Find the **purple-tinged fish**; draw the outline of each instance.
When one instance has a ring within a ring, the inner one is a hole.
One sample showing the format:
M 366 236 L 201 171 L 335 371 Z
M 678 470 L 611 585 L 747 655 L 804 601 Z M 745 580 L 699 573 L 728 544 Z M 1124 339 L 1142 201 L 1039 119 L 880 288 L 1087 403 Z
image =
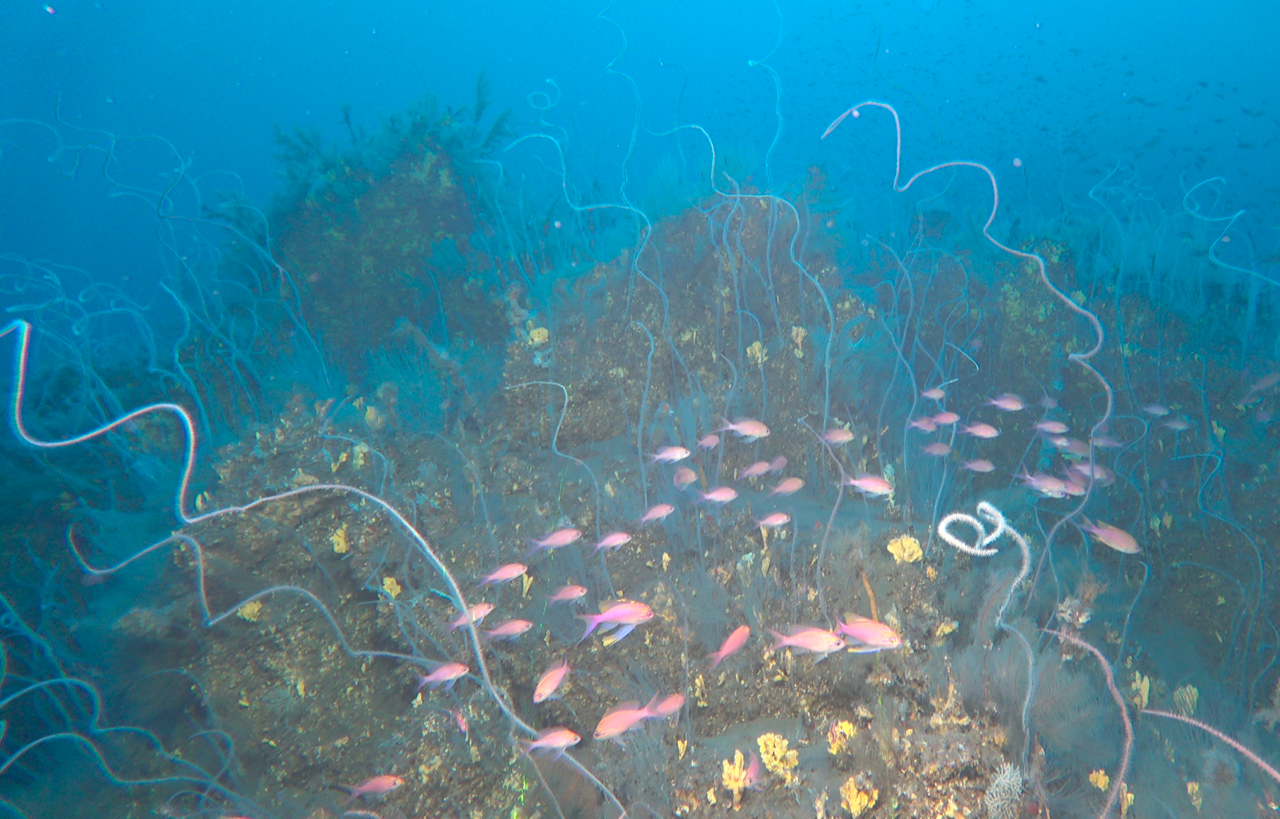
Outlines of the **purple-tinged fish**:
M 533 703 L 538 704 L 550 699 L 559 699 L 558 690 L 566 679 L 571 670 L 567 662 L 567 657 L 562 659 L 548 667 L 536 684 L 533 696 Z
M 777 474 L 783 471 L 789 463 L 786 456 L 778 456 L 769 462 L 768 473 L 773 474 Z
M 922 447 L 922 451 L 927 455 L 935 457 L 944 457 L 950 454 L 951 450 L 950 445 L 944 442 L 934 442 Z
M 537 752 L 560 754 L 570 747 L 579 744 L 581 737 L 570 729 L 560 727 L 541 730 L 532 741 L 520 741 L 526 754 Z
M 489 574 L 482 577 L 478 585 L 482 587 L 490 585 L 508 582 L 517 578 L 525 574 L 527 570 L 527 566 L 522 563 L 512 563 L 501 566 Z
M 1025 406 L 1023 399 L 1021 397 L 1011 393 L 1006 393 L 986 401 L 986 405 L 993 406 L 1003 411 L 1010 412 L 1021 411 Z
M 853 487 L 864 494 L 872 497 L 889 495 L 893 493 L 893 486 L 883 477 L 863 473 L 859 473 L 853 477 L 845 479 L 844 483 Z
M 785 525 L 790 522 L 791 518 L 786 512 L 776 512 L 767 515 L 763 518 L 754 520 L 758 527 L 767 529 L 772 528 L 777 528 Z
M 593 734 L 595 740 L 613 739 L 617 741 L 622 734 L 636 728 L 653 715 L 649 707 L 656 704 L 658 698 L 656 695 L 647 706 L 641 706 L 638 702 L 630 701 L 621 703 L 608 710 L 601 718 Z
M 954 424 L 960 420 L 960 417 L 957 413 L 949 411 L 944 411 L 934 415 L 930 420 L 937 426 L 945 426 Z
M 486 637 L 491 640 L 513 640 L 531 629 L 534 625 L 531 621 L 520 619 L 510 619 L 500 623 L 493 628 L 483 632 Z
M 770 463 L 766 461 L 758 461 L 751 464 L 740 473 L 737 478 L 738 481 L 760 477 L 769 472 L 770 467 Z
M 679 467 L 673 475 L 672 481 L 675 488 L 681 490 L 698 480 L 697 472 L 687 467 Z
M 993 471 L 995 467 L 991 461 L 982 459 L 962 461 L 961 468 L 976 473 L 988 473 Z
M 900 648 L 902 644 L 901 637 L 890 627 L 882 623 L 853 614 L 846 614 L 846 621 L 837 621 L 837 633 L 855 641 L 860 645 L 853 647 L 855 651 L 870 652 Z
M 760 438 L 767 437 L 771 434 L 769 427 L 757 420 L 749 418 L 739 418 L 732 422 L 722 418 L 723 426 L 715 431 L 718 432 L 731 431 L 736 435 L 742 438 L 748 443 L 752 442 Z
M 1069 431 L 1069 427 L 1064 423 L 1053 420 L 1044 420 L 1035 424 L 1034 428 L 1047 435 L 1063 435 Z
M 821 437 L 823 441 L 830 445 L 842 445 L 850 442 L 854 439 L 853 431 L 839 427 L 825 430 Z
M 819 662 L 831 653 L 843 650 L 846 646 L 846 642 L 836 634 L 816 627 L 808 626 L 793 626 L 786 636 L 771 629 L 769 630 L 775 641 L 771 650 L 777 650 L 785 647 L 819 654 Z
M 654 612 L 650 607 L 642 602 L 621 599 L 612 602 L 597 615 L 578 615 L 587 625 L 585 633 L 579 642 L 586 639 L 597 627 L 603 625 L 605 629 L 619 627 L 614 636 L 614 642 L 621 640 L 626 636 L 638 625 L 654 618 Z
M 1142 411 L 1154 417 L 1162 417 L 1170 414 L 1170 410 L 1161 404 L 1153 403 L 1141 407 Z
M 384 775 L 371 778 L 356 786 L 339 786 L 350 794 L 348 803 L 358 798 L 366 796 L 381 796 L 396 790 L 404 784 L 403 780 L 396 776 Z
M 723 660 L 736 653 L 744 647 L 750 636 L 751 630 L 748 625 L 741 625 L 728 635 L 717 651 L 709 655 L 712 662 L 709 668 L 713 669 Z
M 1087 518 L 1083 518 L 1083 524 L 1079 527 L 1087 532 L 1104 545 L 1124 554 L 1136 554 L 1141 551 L 1135 538 L 1127 532 L 1105 522 L 1094 523 Z
M 718 435 L 711 433 L 704 436 L 697 441 L 696 446 L 700 449 L 712 449 L 719 445 L 721 439 Z
M 942 400 L 945 396 L 944 390 L 935 387 L 935 388 L 926 389 L 921 393 L 922 397 L 936 401 Z
M 420 691 L 424 686 L 433 689 L 442 686 L 447 690 L 451 689 L 454 683 L 469 672 L 469 668 L 465 665 L 454 662 L 448 662 L 440 665 L 427 676 L 417 675 L 419 684 L 416 690 Z
M 706 493 L 698 493 L 704 502 L 720 504 L 727 504 L 738 497 L 738 492 L 730 487 L 721 486 L 712 489 Z
M 676 446 L 667 446 L 661 448 L 655 453 L 649 455 L 651 463 L 658 462 L 666 464 L 676 463 L 689 457 L 692 453 L 687 448 Z
M 569 603 L 577 601 L 581 599 L 586 595 L 588 591 L 584 586 L 570 584 L 561 587 L 551 594 L 548 598 L 548 603 Z
M 595 552 L 606 550 L 614 550 L 628 543 L 632 540 L 632 536 L 628 533 L 623 531 L 616 531 L 604 536 L 599 542 L 595 544 Z
M 961 432 L 980 439 L 992 439 L 1000 436 L 1000 431 L 990 424 L 982 423 L 977 423 L 969 425 L 962 425 L 960 429 Z
M 645 513 L 637 522 L 643 526 L 655 522 L 660 522 L 675 511 L 675 507 L 670 504 L 661 503 L 653 506 L 645 512 Z
M 936 431 L 937 425 L 932 418 L 924 417 L 926 418 L 917 418 L 909 420 L 908 427 L 916 429 L 926 433 L 930 433 Z
M 788 496 L 793 494 L 803 488 L 805 483 L 802 479 L 795 477 L 790 477 L 782 480 L 770 491 L 770 496 L 777 495 Z
M 572 544 L 582 537 L 582 532 L 575 528 L 563 528 L 553 532 L 540 540 L 530 540 L 531 548 L 527 554 L 531 554 L 543 550 L 552 550 Z
M 494 610 L 494 605 L 483 601 L 472 606 L 468 612 L 458 613 L 449 623 L 449 630 L 453 631 L 466 625 L 469 617 L 473 625 L 477 625 L 490 613 Z

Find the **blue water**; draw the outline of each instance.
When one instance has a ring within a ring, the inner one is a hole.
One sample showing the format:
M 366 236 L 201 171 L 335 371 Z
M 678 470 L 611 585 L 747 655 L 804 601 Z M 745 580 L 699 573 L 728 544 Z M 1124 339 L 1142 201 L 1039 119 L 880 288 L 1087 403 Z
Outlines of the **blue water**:
M 0 297 L 13 358 L 3 377 L 11 428 L 2 439 L 0 814 L 20 816 L 484 816 L 749 815 L 1236 816 L 1274 814 L 1280 777 L 1255 763 L 1280 759 L 1273 589 L 1280 356 L 1275 7 L 1265 4 L 790 4 L 472 4 L 100 3 L 0 7 Z M 575 618 L 621 597 L 650 612 L 603 640 Z M 651 706 L 616 743 L 592 732 L 625 702 Z M 563 657 L 572 668 L 563 697 L 532 703 L 538 678 Z M 526 754 L 522 744 L 555 727 L 582 737 L 563 754 Z M 713 669 L 705 658 L 743 623 L 752 637 Z M 484 601 L 496 607 L 480 626 L 449 629 L 459 609 Z M 965 556 L 943 534 L 973 542 L 980 524 L 997 554 Z M 446 662 L 468 666 L 454 685 L 414 689 Z M 477 588 L 476 579 L 515 561 L 529 568 L 512 582 Z M 529 541 L 569 528 L 581 539 L 530 553 Z M 851 618 L 844 651 L 810 650 Z M 769 435 L 739 435 L 725 419 L 764 422 Z M 592 545 L 616 529 L 633 540 L 597 554 Z M 755 788 L 740 789 L 753 754 L 765 758 Z M 672 464 L 647 457 L 668 445 L 692 452 Z M 575 603 L 547 601 L 566 584 L 586 589 Z M 798 756 L 772 759 L 780 736 Z

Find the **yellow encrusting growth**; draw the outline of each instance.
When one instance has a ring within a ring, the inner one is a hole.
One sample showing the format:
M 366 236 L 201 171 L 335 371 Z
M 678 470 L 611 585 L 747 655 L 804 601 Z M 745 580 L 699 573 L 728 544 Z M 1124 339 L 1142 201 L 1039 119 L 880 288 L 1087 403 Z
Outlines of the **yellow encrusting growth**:
M 914 563 L 922 559 L 923 554 L 918 539 L 908 535 L 904 535 L 891 540 L 886 548 L 898 563 Z
M 757 742 L 760 752 L 760 758 L 766 769 L 771 773 L 782 778 L 785 785 L 791 785 L 799 780 L 793 772 L 798 763 L 798 753 L 788 749 L 789 741 L 777 734 L 767 733 L 758 737 Z
M 830 754 L 837 755 L 847 750 L 848 743 L 857 733 L 857 727 L 851 722 L 847 720 L 842 720 L 837 722 L 833 722 L 827 733 L 828 749 Z
M 865 792 L 859 789 L 854 777 L 850 777 L 841 787 L 840 791 L 842 799 L 841 805 L 855 819 L 865 811 L 871 808 L 876 804 L 878 797 L 878 789 L 871 789 Z
M 240 607 L 237 611 L 237 616 L 249 622 L 255 622 L 259 619 L 262 608 L 262 603 L 258 600 L 253 600 Z
M 743 756 L 740 750 L 735 750 L 733 762 L 726 759 L 722 761 L 722 785 L 731 792 L 733 799 L 732 805 L 734 810 L 739 810 L 742 792 L 746 787 L 746 768 Z
M 402 590 L 397 580 L 391 576 L 385 576 L 382 585 L 383 590 L 393 599 L 397 597 Z
M 344 554 L 348 551 L 349 547 L 347 536 L 347 525 L 343 524 L 340 528 L 336 530 L 331 534 L 330 539 L 334 553 Z

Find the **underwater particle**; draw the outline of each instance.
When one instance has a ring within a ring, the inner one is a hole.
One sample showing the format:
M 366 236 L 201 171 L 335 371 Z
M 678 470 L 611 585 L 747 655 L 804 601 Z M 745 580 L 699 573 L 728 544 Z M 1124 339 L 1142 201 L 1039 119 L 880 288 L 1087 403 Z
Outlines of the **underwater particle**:
M 362 469 L 367 462 L 368 457 L 371 452 L 370 446 L 363 442 L 359 442 L 353 449 L 353 464 L 356 469 Z
M 766 733 L 757 738 L 761 761 L 769 772 L 782 778 L 785 785 L 792 785 L 799 780 L 793 772 L 798 763 L 798 752 L 788 749 L 788 741 L 779 734 L 771 733 Z
M 299 679 L 295 685 L 295 689 L 300 699 L 301 698 L 305 698 L 306 694 L 306 685 L 305 680 Z
M 991 819 L 1014 819 L 1022 812 L 1023 777 L 1019 766 L 1004 762 L 999 768 L 996 775 L 982 799 L 987 816 Z
M 544 327 L 535 327 L 529 330 L 527 343 L 530 347 L 537 347 L 543 345 L 549 340 L 549 330 Z
M 840 792 L 842 799 L 841 805 L 855 819 L 868 809 L 874 807 L 878 798 L 878 789 L 871 789 L 867 791 L 861 791 L 858 787 L 854 777 L 850 777 L 841 787 Z
M 1186 784 L 1187 793 L 1190 800 L 1197 811 L 1201 810 L 1203 799 L 1200 793 L 1200 786 L 1198 782 L 1189 780 Z
M 336 473 L 341 466 L 349 459 L 349 452 L 343 451 L 340 455 L 337 461 L 333 462 L 331 465 L 331 472 Z
M 793 326 L 791 329 L 791 337 L 796 347 L 795 354 L 797 358 L 803 358 L 803 343 L 808 334 L 807 329 L 801 326 Z
M 722 761 L 722 786 L 731 792 L 733 799 L 733 810 L 739 810 L 742 792 L 746 787 L 746 768 L 744 758 L 740 750 L 735 750 L 733 762 L 726 759 Z
M 1196 710 L 1198 702 L 1198 689 L 1188 684 L 1179 688 L 1174 691 L 1172 697 L 1177 710 L 1185 717 L 1189 717 L 1193 716 Z
M 1110 784 L 1109 776 L 1101 768 L 1090 773 L 1088 778 L 1090 783 L 1100 791 L 1106 791 Z
M 828 743 L 828 752 L 833 755 L 837 755 L 847 750 L 848 742 L 856 736 L 857 728 L 853 723 L 847 720 L 833 721 L 826 735 Z
M 894 557 L 896 563 L 913 563 L 922 559 L 922 552 L 919 541 L 915 538 L 908 535 L 903 535 L 890 541 L 887 547 L 888 552 Z
M 748 359 L 755 362 L 758 366 L 762 365 L 769 359 L 765 351 L 761 342 L 757 340 L 748 347 L 746 352 Z
M 526 598 L 529 596 L 529 590 L 534 580 L 532 576 L 526 573 L 522 577 L 522 596 Z
M 668 552 L 664 552 L 662 556 L 662 568 L 663 572 L 667 571 L 671 562 L 671 557 Z
M 687 752 L 688 746 L 687 740 L 677 739 L 678 759 L 682 760 Z
M 237 609 L 237 616 L 249 622 L 258 622 L 263 606 L 260 600 L 253 600 L 243 605 Z
M 382 587 L 385 592 L 393 599 L 397 597 L 401 593 L 402 588 L 394 577 L 390 576 L 386 576 L 383 580 Z
M 958 621 L 954 620 L 950 620 L 939 623 L 935 630 L 935 636 L 939 638 L 944 637 L 956 631 L 958 627 Z
M 707 802 L 711 805 L 717 804 L 717 800 L 715 794 L 715 789 L 711 787 L 708 791 L 706 795 Z
M 927 566 L 925 570 L 926 578 L 931 581 L 936 580 L 938 575 L 937 570 L 932 566 Z
M 330 535 L 330 540 L 334 552 L 338 554 L 346 554 L 349 549 L 349 545 L 347 535 L 347 525 L 345 523 Z
M 203 513 L 211 504 L 211 499 L 207 492 L 201 492 L 196 498 L 196 506 L 197 512 Z

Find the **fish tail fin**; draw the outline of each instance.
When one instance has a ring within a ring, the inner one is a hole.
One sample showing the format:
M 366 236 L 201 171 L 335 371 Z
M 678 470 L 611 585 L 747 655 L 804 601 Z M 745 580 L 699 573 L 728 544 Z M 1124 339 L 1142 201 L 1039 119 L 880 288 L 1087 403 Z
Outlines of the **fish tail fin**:
M 586 629 L 583 635 L 579 640 L 579 643 L 586 639 L 595 629 L 600 621 L 598 617 L 594 615 L 578 615 L 578 618 L 586 623 Z
M 788 637 L 772 629 L 767 629 L 774 639 L 774 643 L 770 650 L 777 650 L 787 645 L 789 641 Z

